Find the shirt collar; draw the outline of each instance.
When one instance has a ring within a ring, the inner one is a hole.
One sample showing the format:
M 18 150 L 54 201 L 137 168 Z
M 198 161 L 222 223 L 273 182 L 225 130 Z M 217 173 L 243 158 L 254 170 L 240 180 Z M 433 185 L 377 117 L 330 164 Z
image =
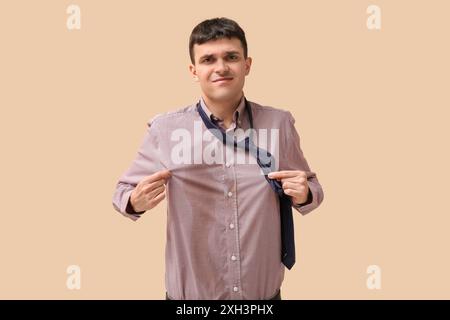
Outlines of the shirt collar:
M 240 128 L 241 124 L 241 116 L 243 115 L 245 107 L 245 103 L 244 94 L 243 94 L 235 111 L 233 115 L 233 122 L 231 126 L 231 128 L 235 128 L 239 126 Z M 212 121 L 220 125 L 221 127 L 221 122 L 224 121 L 212 114 L 212 113 L 208 108 L 203 98 L 201 96 L 200 103 L 203 110 Z

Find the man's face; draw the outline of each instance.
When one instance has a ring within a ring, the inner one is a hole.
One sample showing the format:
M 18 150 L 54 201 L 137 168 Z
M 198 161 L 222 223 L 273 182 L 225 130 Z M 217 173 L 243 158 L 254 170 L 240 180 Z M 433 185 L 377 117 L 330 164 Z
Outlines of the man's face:
M 241 95 L 245 80 L 245 76 L 249 74 L 252 59 L 250 57 L 244 58 L 243 48 L 239 39 L 235 38 L 229 39 L 224 37 L 223 39 L 213 40 L 200 45 L 196 44 L 193 46 L 195 64 L 189 66 L 191 72 L 195 80 L 199 82 L 203 93 L 211 100 L 221 102 L 233 101 Z

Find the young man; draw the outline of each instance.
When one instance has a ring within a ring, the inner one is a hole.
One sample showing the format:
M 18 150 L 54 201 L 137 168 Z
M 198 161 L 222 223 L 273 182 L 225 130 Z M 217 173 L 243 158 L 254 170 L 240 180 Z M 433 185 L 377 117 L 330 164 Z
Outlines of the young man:
M 192 63 L 189 67 L 195 81 L 199 82 L 202 94 L 199 101 L 182 109 L 157 116 L 148 122 L 148 131 L 135 159 L 128 170 L 119 179 L 113 199 L 115 210 L 136 221 L 145 211 L 152 209 L 167 196 L 166 286 L 168 299 L 281 299 L 280 290 L 284 275 L 284 267 L 291 268 L 295 261 L 292 207 L 304 215 L 319 206 L 323 199 L 323 192 L 315 173 L 311 171 L 301 149 L 293 118 L 289 112 L 257 104 L 246 99 L 243 92 L 245 77 L 249 74 L 252 60 L 247 54 L 247 44 L 244 32 L 236 22 L 225 18 L 216 18 L 202 22 L 193 29 L 190 39 L 189 50 Z

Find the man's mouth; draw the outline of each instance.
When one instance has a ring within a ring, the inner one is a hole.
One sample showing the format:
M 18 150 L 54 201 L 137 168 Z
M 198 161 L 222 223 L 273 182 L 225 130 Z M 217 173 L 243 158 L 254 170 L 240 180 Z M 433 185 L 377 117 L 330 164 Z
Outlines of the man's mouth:
M 218 78 L 212 81 L 212 82 L 217 83 L 225 83 L 230 81 L 234 78 L 230 77 L 220 77 L 222 78 Z

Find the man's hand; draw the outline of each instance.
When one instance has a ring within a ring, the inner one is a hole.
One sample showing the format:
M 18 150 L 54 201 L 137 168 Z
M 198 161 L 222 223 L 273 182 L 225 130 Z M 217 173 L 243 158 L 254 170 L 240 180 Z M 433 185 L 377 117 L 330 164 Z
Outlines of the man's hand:
M 307 174 L 303 171 L 294 171 L 289 170 L 285 171 L 270 172 L 268 176 L 271 179 L 281 180 L 283 190 L 285 194 L 291 196 L 293 203 L 298 205 L 306 202 L 308 197 L 309 189 L 307 181 Z
M 163 170 L 155 173 L 142 179 L 138 184 L 131 194 L 130 201 L 134 211 L 139 212 L 149 210 L 153 208 L 160 202 L 165 198 L 165 184 L 171 176 L 171 172 L 167 170 Z

